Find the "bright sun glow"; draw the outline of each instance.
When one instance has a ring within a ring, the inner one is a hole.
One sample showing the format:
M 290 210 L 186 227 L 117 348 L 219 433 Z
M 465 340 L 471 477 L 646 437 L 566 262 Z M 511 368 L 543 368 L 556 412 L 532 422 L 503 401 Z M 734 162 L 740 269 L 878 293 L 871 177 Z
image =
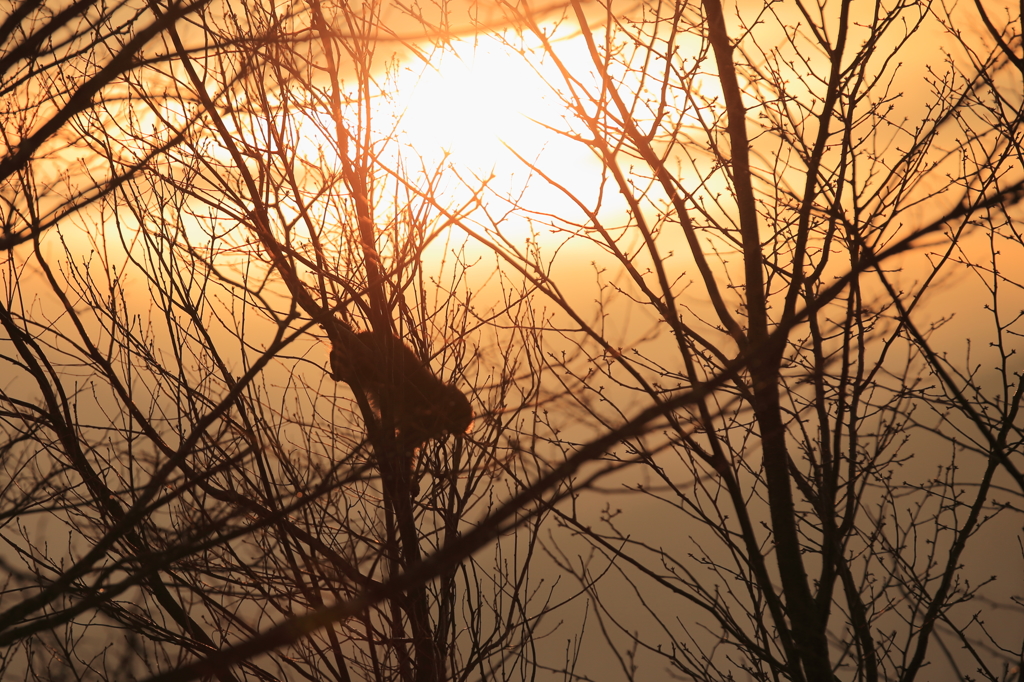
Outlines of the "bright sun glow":
M 548 135 L 529 118 L 549 120 L 556 114 L 556 109 L 545 96 L 547 88 L 521 56 L 505 52 L 496 46 L 490 49 L 479 47 L 457 55 L 449 54 L 415 70 L 411 68 L 402 73 L 407 82 L 402 84 L 410 93 L 403 123 L 407 139 L 415 149 L 430 157 L 435 150 L 449 153 L 455 162 L 486 173 L 504 153 L 503 142 L 518 149 L 539 150 Z
M 497 43 L 460 46 L 429 63 L 408 63 L 400 72 L 396 86 L 402 115 L 400 145 L 423 162 L 426 169 L 444 167 L 446 176 L 460 179 L 446 185 L 446 192 L 466 198 L 479 188 L 479 180 L 487 179 L 488 194 L 480 197 L 499 216 L 509 208 L 502 196 L 519 206 L 585 220 L 575 200 L 592 203 L 598 193 L 600 168 L 587 146 L 551 131 L 580 127 L 550 85 L 559 83 L 559 74 L 552 63 Z M 559 44 L 559 57 L 579 74 L 592 70 L 583 42 L 566 41 Z M 505 238 L 517 241 L 547 229 L 521 216 L 495 226 Z M 528 165 L 536 163 L 561 189 L 535 174 Z M 454 186 L 460 182 L 467 182 L 461 193 Z M 576 196 L 570 199 L 561 188 Z
M 500 154 L 501 141 L 512 142 L 511 138 L 522 137 L 529 122 L 525 118 L 542 100 L 536 80 L 521 61 L 514 61 L 506 56 L 477 50 L 468 59 L 449 54 L 424 68 L 420 73 L 408 72 L 413 90 L 403 127 L 414 145 L 429 155 L 434 150 L 443 150 L 474 166 L 487 163 L 487 158 Z

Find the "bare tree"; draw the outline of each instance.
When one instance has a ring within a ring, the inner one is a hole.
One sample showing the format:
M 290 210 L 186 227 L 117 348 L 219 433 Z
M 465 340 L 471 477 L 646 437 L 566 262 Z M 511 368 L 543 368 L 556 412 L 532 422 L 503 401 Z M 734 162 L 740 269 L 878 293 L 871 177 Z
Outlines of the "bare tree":
M 508 428 L 523 429 L 538 382 L 524 369 L 532 345 L 508 342 L 528 327 L 525 299 L 513 291 L 491 318 L 509 332 L 482 327 L 466 316 L 475 299 L 463 280 L 469 264 L 452 255 L 438 265 L 424 254 L 452 222 L 408 190 L 438 182 L 438 171 L 417 163 L 395 140 L 388 67 L 374 53 L 387 31 L 377 6 L 313 3 L 291 6 L 247 4 L 243 13 L 221 3 L 199 10 L 185 27 L 167 19 L 174 7 L 145 6 L 163 29 L 154 58 L 133 57 L 132 68 L 116 70 L 90 108 L 68 108 L 65 116 L 92 190 L 55 197 L 52 212 L 9 231 L 10 243 L 33 241 L 8 253 L 4 281 L 4 495 L 5 581 L 0 619 L 7 670 L 14 676 L 119 679 L 168 673 L 250 638 L 268 625 L 337 603 L 360 602 L 365 607 L 309 637 L 292 637 L 269 659 L 246 660 L 238 667 L 201 663 L 196 674 L 225 680 L 279 678 L 440 680 L 478 675 L 503 678 L 529 675 L 525 649 L 548 606 L 549 588 L 532 583 L 529 570 L 537 532 L 524 532 L 494 546 L 491 556 L 450 564 L 426 579 L 393 586 L 411 567 L 487 515 L 501 474 L 526 462 L 509 461 Z M 94 50 L 113 50 L 118 33 L 104 34 L 104 21 L 121 21 L 121 8 L 81 32 Z M 52 189 L 11 183 L 11 204 L 32 205 Z M 22 176 L 44 162 L 43 152 L 23 146 Z M 23 108 L 31 116 L 59 98 L 52 94 Z
M 22 137 L 3 162 L 7 219 L 3 322 L 3 571 L 0 632 L 6 672 L 27 677 L 282 679 L 656 679 L 1019 679 L 1024 655 L 1019 597 L 1021 464 L 1020 291 L 1021 106 L 1021 17 L 992 7 L 910 3 L 579 3 L 559 8 L 498 4 L 506 24 L 474 35 L 528 61 L 561 108 L 537 127 L 589 153 L 586 165 L 511 149 L 532 177 L 518 193 L 411 150 L 403 141 L 399 83 L 378 50 L 397 45 L 420 59 L 454 48 L 450 17 L 413 11 L 415 45 L 375 3 L 196 5 L 188 24 L 174 24 L 186 6 L 119 8 L 75 34 L 87 53 L 113 54 L 133 16 L 156 17 L 147 45 L 62 120 L 39 88 L 7 89 L 13 120 L 48 117 L 73 132 L 83 186 L 64 174 L 60 194 L 35 180 L 56 133 Z M 12 15 L 2 35 L 22 55 L 42 49 L 47 32 Z M 565 601 L 569 625 L 551 637 L 543 619 Z M 50 73 L 77 66 L 76 50 L 56 54 Z M 561 192 L 561 204 L 533 203 L 532 188 Z M 472 179 L 454 195 L 444 191 L 451 178 Z M 1017 627 L 987 627 L 986 614 L 1002 617 Z
M 600 632 L 626 679 L 650 679 L 667 669 L 687 679 L 862 679 L 1019 678 L 1022 659 L 1020 584 L 1021 376 L 1015 353 L 1021 333 L 1021 237 L 1015 222 L 1024 183 L 1021 167 L 1021 18 L 979 4 L 970 10 L 933 3 L 772 3 L 730 6 L 708 0 L 627 7 L 571 2 L 560 34 L 580 33 L 573 44 L 523 13 L 524 45 L 535 45 L 537 69 L 570 114 L 551 128 L 588 149 L 597 163 L 570 173 L 539 160 L 530 169 L 578 206 L 577 215 L 551 214 L 514 196 L 506 200 L 549 232 L 547 249 L 516 250 L 499 236 L 508 229 L 501 221 L 475 228 L 561 312 L 562 343 L 549 333 L 551 366 L 591 428 L 613 429 L 635 405 L 662 406 L 660 420 L 610 451 L 593 477 L 628 466 L 604 492 L 603 506 L 559 508 L 558 517 L 569 533 L 548 549 L 591 595 Z M 572 302 L 556 272 L 583 251 L 594 256 L 597 314 Z M 987 629 L 982 614 L 995 604 L 1010 608 L 1009 629 Z M 986 537 L 1002 537 L 1003 551 L 986 548 Z M 592 550 L 575 549 L 569 537 L 584 538 Z M 969 22 L 986 30 L 967 35 Z

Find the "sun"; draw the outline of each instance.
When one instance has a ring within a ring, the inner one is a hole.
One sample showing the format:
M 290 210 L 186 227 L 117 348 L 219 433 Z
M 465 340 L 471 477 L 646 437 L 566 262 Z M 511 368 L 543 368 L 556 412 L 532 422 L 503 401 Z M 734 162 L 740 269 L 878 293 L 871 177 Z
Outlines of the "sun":
M 540 76 L 523 56 L 500 44 L 488 45 L 478 43 L 473 46 L 446 52 L 426 64 L 408 65 L 401 75 L 406 81 L 399 86 L 408 93 L 404 102 L 403 131 L 408 144 L 418 152 L 428 157 L 440 152 L 457 164 L 486 172 L 508 153 L 507 148 L 528 154 L 538 151 L 549 137 L 537 122 L 552 118 L 556 111 L 549 89 Z
M 457 194 L 461 191 L 452 186 L 463 182 L 462 193 L 480 198 L 496 215 L 509 215 L 509 207 L 527 207 L 536 216 L 537 212 L 573 216 L 582 222 L 579 204 L 594 201 L 599 184 L 600 167 L 591 150 L 579 142 L 579 122 L 570 111 L 570 106 L 559 94 L 560 75 L 554 62 L 537 46 L 533 49 L 479 38 L 471 42 L 453 45 L 427 62 L 407 62 L 400 68 L 396 90 L 401 113 L 400 136 L 402 148 L 422 162 L 425 168 L 443 168 L 459 181 L 445 185 Z M 518 217 L 493 227 L 506 239 L 536 239 L 536 230 L 547 231 L 538 221 Z M 593 70 L 583 43 L 561 42 L 559 58 L 578 74 Z M 475 193 L 485 179 L 488 190 L 484 196 Z

